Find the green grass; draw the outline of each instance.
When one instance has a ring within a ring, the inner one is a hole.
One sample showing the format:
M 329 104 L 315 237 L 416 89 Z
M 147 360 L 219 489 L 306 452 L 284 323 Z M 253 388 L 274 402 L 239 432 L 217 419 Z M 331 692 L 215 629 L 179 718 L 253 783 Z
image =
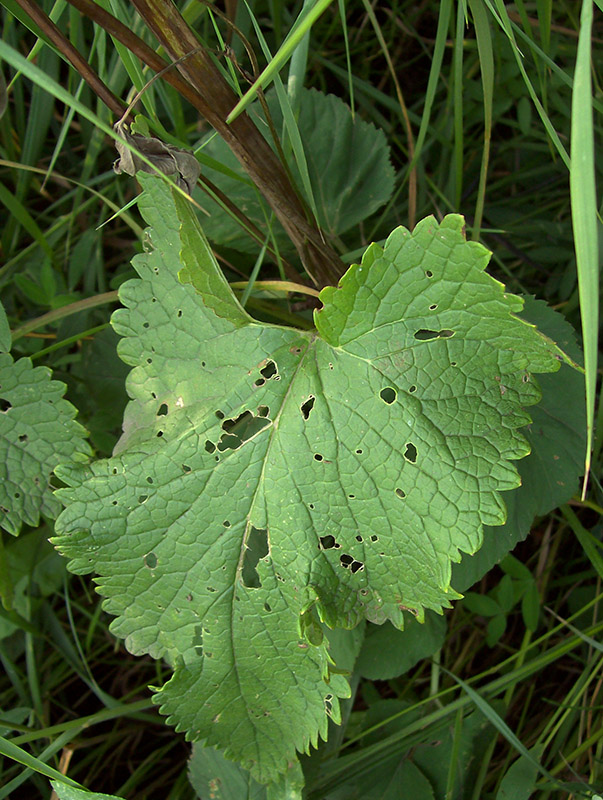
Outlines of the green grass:
M 442 649 L 400 676 L 379 682 L 353 676 L 355 695 L 347 710 L 347 723 L 307 768 L 307 798 L 322 800 L 399 755 L 450 736 L 451 752 L 442 777 L 443 797 L 453 798 L 459 776 L 472 774 L 462 800 L 504 800 L 503 788 L 533 785 L 533 793 L 520 796 L 549 800 L 562 796 L 587 797 L 603 793 L 602 586 L 601 420 L 598 316 L 601 160 L 601 61 L 597 59 L 603 28 L 591 0 L 505 4 L 501 1 L 371 4 L 358 2 L 290 5 L 278 2 L 239 4 L 235 23 L 257 55 L 260 73 L 254 74 L 239 36 L 199 2 L 178 5 L 242 100 L 230 114 L 233 120 L 261 88 L 278 92 L 285 122 L 284 150 L 292 151 L 304 180 L 304 151 L 295 120 L 296 93 L 301 85 L 336 94 L 386 133 L 396 174 L 393 198 L 368 220 L 330 243 L 348 261 L 399 224 L 410 225 L 429 214 L 464 213 L 469 237 L 481 240 L 494 253 L 490 271 L 512 291 L 544 298 L 573 324 L 584 351 L 589 448 L 583 457 L 591 479 L 567 506 L 535 521 L 531 534 L 513 553 L 532 575 L 539 605 L 535 630 L 528 629 L 520 602 L 507 612 L 505 633 L 488 646 L 488 618 L 460 600 L 447 615 L 448 632 Z M 0 125 L 0 288 L 14 338 L 14 356 L 31 356 L 62 379 L 98 454 L 108 456 L 119 432 L 126 370 L 114 356 L 115 339 L 106 328 L 118 286 L 133 275 L 129 260 L 141 247 L 141 222 L 131 202 L 137 191 L 134 180 L 112 172 L 114 116 L 14 0 L 4 1 L 0 54 L 9 101 Z M 189 746 L 163 722 L 151 702 L 147 685 L 161 684 L 170 674 L 166 665 L 133 657 L 112 637 L 91 580 L 70 576 L 45 543 L 53 524 L 47 519 L 39 534 L 26 529 L 37 554 L 14 582 L 15 602 L 0 609 L 0 798 L 51 797 L 47 775 L 60 771 L 87 788 L 133 799 L 195 797 L 186 777 Z M 241 290 L 250 312 L 270 321 L 307 320 L 313 300 L 272 291 L 280 278 L 310 284 L 295 253 L 275 256 L 270 217 L 260 232 L 267 246 L 260 257 L 217 247 L 226 276 Z M 152 76 L 152 71 L 67 2 L 41 0 L 40 5 L 124 107 Z M 175 145 L 202 150 L 209 127 L 171 85 L 160 79 L 146 89 L 137 107 L 156 134 Z M 154 49 L 157 42 L 129 4 L 112 0 L 104 6 Z M 460 745 L 472 711 L 484 717 L 483 739 L 469 767 Z M 483 595 L 505 591 L 504 572 L 496 566 L 471 591 Z M 6 587 L 7 559 L 18 541 L 2 532 L 0 583 Z M 231 42 L 235 63 L 217 57 L 220 40 Z M 308 209 L 316 207 L 305 180 Z

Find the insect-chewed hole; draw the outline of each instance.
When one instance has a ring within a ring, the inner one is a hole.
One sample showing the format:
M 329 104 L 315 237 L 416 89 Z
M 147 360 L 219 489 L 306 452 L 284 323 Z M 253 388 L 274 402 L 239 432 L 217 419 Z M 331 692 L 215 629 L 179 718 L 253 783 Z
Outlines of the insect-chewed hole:
M 433 277 L 433 273 L 431 270 L 427 270 L 426 269 L 425 274 L 427 278 L 431 278 Z
M 318 453 L 314 454 L 314 460 L 319 461 L 323 461 L 324 458 L 322 454 Z
M 355 573 L 364 569 L 364 563 L 357 560 L 354 560 L 350 566 L 350 572 Z
M 403 499 L 406 497 L 406 493 L 401 489 L 400 488 L 396 488 L 395 490 L 395 494 L 401 499 Z
M 206 440 L 204 447 L 207 453 L 212 453 L 215 451 L 216 447 L 214 443 L 209 440 Z
M 150 569 L 154 569 L 157 566 L 158 560 L 155 554 L 152 552 L 145 555 L 143 559 L 146 567 Z
M 380 396 L 383 401 L 387 404 L 392 404 L 396 400 L 397 394 L 396 390 L 391 387 L 386 387 L 380 391 Z
M 265 366 L 260 369 L 260 373 L 264 379 L 268 380 L 272 378 L 276 378 L 278 376 L 278 372 L 276 363 L 272 360 L 268 360 Z
M 326 535 L 320 538 L 320 548 L 326 550 L 335 548 L 337 544 L 335 538 L 331 535 Z
M 438 331 L 429 329 L 420 329 L 415 332 L 414 336 L 415 340 L 426 341 L 434 340 L 440 338 L 449 338 L 453 336 L 455 332 L 448 329 L 443 329 Z
M 182 464 L 181 466 L 184 472 L 187 473 L 191 472 L 192 468 L 188 465 L 186 464 Z
M 438 304 L 436 303 L 434 303 L 429 306 L 430 311 L 431 310 L 436 310 L 438 308 Z
M 267 530 L 251 527 L 246 541 L 241 572 L 241 579 L 244 585 L 248 588 L 261 588 L 261 583 L 260 578 L 256 568 L 259 560 L 266 557 L 269 553 L 269 548 Z
M 359 449 L 356 449 L 355 453 L 359 455 L 363 453 L 363 450 L 361 448 L 357 448 Z
M 379 538 L 376 534 L 374 534 L 370 536 L 371 543 L 372 542 L 377 542 Z
M 406 449 L 404 454 L 404 458 L 408 461 L 412 463 L 416 463 L 417 459 L 417 447 L 411 442 L 407 442 Z
M 22 443 L 24 443 L 28 441 L 28 435 L 26 434 L 22 434 L 18 436 L 18 441 Z
M 313 408 L 315 401 L 315 397 L 311 394 L 304 403 L 303 402 L 300 408 L 303 417 L 306 421 L 308 419 Z
M 166 403 L 162 403 L 159 408 L 156 415 L 157 416 L 167 415 L 168 411 L 168 407 Z
M 225 528 L 227 528 L 231 527 L 231 524 L 229 520 L 224 520 L 222 524 Z
M 345 553 L 340 556 L 340 562 L 341 566 L 347 569 L 354 563 L 355 559 L 350 555 Z
M 225 419 L 222 424 L 223 433 L 217 445 L 218 450 L 222 452 L 226 450 L 236 450 L 269 425 L 271 421 L 267 416 L 270 409 L 266 406 L 260 406 L 258 410 L 258 416 L 254 415 L 251 411 L 247 410 L 243 412 L 235 418 Z
M 359 534 L 355 537 L 358 542 L 361 543 L 363 542 L 363 538 L 362 535 Z
M 215 412 L 215 416 L 219 419 L 224 419 L 225 415 L 221 410 L 216 410 Z
M 409 388 L 409 392 L 412 393 L 416 392 L 417 388 L 417 386 L 413 384 Z

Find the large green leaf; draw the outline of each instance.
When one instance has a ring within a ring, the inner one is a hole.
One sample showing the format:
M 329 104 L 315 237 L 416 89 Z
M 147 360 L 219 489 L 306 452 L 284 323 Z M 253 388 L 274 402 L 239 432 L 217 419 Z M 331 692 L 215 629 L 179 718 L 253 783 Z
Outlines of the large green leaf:
M 531 447 L 530 455 L 518 464 L 522 485 L 506 496 L 507 520 L 502 527 L 484 529 L 484 544 L 475 555 L 464 555 L 460 563 L 453 566 L 452 585 L 459 591 L 464 591 L 481 578 L 521 541 L 525 539 L 536 516 L 544 515 L 569 500 L 578 489 L 579 478 L 583 473 L 586 442 L 586 420 L 584 400 L 584 374 L 563 363 L 559 372 L 542 376 L 539 380 L 543 398 L 530 412 L 532 423 L 523 431 Z M 556 341 L 575 362 L 580 363 L 582 357 L 576 342 L 575 331 L 560 313 L 554 311 L 544 302 L 528 297 L 521 316 Z
M 51 379 L 51 371 L 45 367 L 33 367 L 30 358 L 22 358 L 15 362 L 8 352 L 0 352 L 0 526 L 11 534 L 18 535 L 23 522 L 37 527 L 41 513 L 50 518 L 56 517 L 62 505 L 54 496 L 50 484 L 50 477 L 58 462 L 79 462 L 87 460 L 91 451 L 84 437 L 86 432 L 74 419 L 77 410 L 63 398 L 66 386 L 62 383 Z M 1 350 L 7 350 L 10 345 L 10 337 L 4 334 Z
M 321 227 L 327 234 L 340 235 L 372 214 L 389 200 L 394 188 L 394 171 L 390 161 L 390 153 L 384 133 L 369 122 L 353 116 L 349 107 L 340 98 L 314 90 L 302 89 L 300 93 L 300 107 L 297 122 L 305 153 L 310 183 Z M 200 152 L 221 164 L 221 171 L 205 164 L 202 171 L 263 231 L 270 211 L 225 142 L 216 136 Z M 205 232 L 211 240 L 244 252 L 256 253 L 257 246 L 236 220 L 227 214 L 215 203 L 204 196 L 200 202 L 212 215 L 204 220 Z M 283 119 L 276 94 L 268 93 L 267 103 L 277 131 L 282 131 Z M 273 222 L 273 233 L 282 251 L 291 252 L 291 244 L 280 224 Z M 271 141 L 266 122 L 258 102 L 249 110 L 260 130 Z M 292 155 L 288 159 L 298 187 L 304 185 Z
M 163 712 L 191 737 L 222 747 L 261 781 L 273 779 L 294 756 L 326 732 L 327 715 L 338 716 L 338 697 L 347 695 L 347 682 L 332 669 L 319 620 L 331 627 L 352 627 L 364 618 L 402 625 L 404 609 L 422 620 L 426 607 L 438 611 L 458 595 L 450 586 L 451 562 L 480 547 L 483 524 L 503 524 L 506 510 L 498 492 L 518 486 L 519 477 L 511 461 L 526 455 L 530 447 L 518 428 L 530 421 L 525 409 L 541 396 L 531 373 L 556 370 L 561 356 L 555 345 L 514 315 L 523 304 L 483 271 L 490 255 L 478 244 L 465 241 L 461 216 L 425 220 L 411 233 L 398 227 L 382 248 L 371 244 L 360 264 L 349 269 L 337 288 L 323 289 L 316 333 L 257 323 L 240 308 L 219 270 L 189 205 L 157 179 L 140 175 L 145 191 L 140 208 L 151 226 L 149 251 L 133 260 L 140 279 L 125 283 L 119 292 L 125 307 L 113 316 L 123 360 L 135 367 L 129 377 L 124 432 L 113 457 L 82 468 L 67 467 L 59 474 L 71 488 L 60 490 L 67 507 L 57 522 L 57 544 L 76 573 L 96 572 L 107 611 L 117 617 L 111 626 L 133 652 L 168 658 L 175 666 L 174 676 L 156 695 Z

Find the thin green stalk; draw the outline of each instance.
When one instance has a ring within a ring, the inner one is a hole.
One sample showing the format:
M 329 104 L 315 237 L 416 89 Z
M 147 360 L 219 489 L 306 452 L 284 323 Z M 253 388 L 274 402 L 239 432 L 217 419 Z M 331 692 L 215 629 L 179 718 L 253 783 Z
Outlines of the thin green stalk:
M 26 323 L 13 331 L 12 336 L 13 343 L 18 339 L 33 331 L 82 311 L 117 301 L 119 296 L 117 291 L 111 291 L 69 304 L 49 312 Z

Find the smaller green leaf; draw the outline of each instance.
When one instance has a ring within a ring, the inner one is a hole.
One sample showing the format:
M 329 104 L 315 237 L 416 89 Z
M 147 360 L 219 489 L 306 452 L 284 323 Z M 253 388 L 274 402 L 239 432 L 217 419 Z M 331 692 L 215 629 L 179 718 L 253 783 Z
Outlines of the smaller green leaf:
M 492 617 L 501 613 L 501 609 L 499 605 L 493 598 L 488 595 L 484 595 L 473 592 L 467 592 L 464 597 L 463 604 L 473 613 L 481 616 Z
M 537 630 L 540 612 L 541 602 L 539 593 L 535 582 L 532 582 L 523 596 L 522 601 L 522 616 L 527 629 L 533 633 Z
M 364 643 L 357 662 L 356 667 L 362 676 L 374 680 L 386 680 L 402 675 L 422 659 L 432 656 L 444 643 L 447 627 L 446 618 L 433 612 L 426 612 L 425 621 L 422 625 L 409 613 L 404 613 L 404 630 L 397 630 L 388 621 L 381 626 L 369 625 Z
M 487 630 L 486 643 L 489 647 L 493 647 L 501 638 L 503 636 L 506 629 L 506 618 L 502 613 L 490 619 L 487 626 Z
M 10 329 L 6 313 L 1 303 L 0 304 L 0 352 L 6 353 L 10 352 L 12 341 Z
M 525 756 L 520 756 L 508 769 L 501 783 L 495 800 L 529 800 L 533 793 L 538 775 L 538 769 L 534 761 L 539 762 L 544 749 L 543 745 L 537 745 L 529 751 L 532 758 L 530 759 Z
M 192 748 L 192 752 L 188 765 L 188 775 L 189 781 L 197 796 L 201 800 L 212 798 L 216 800 L 266 800 L 266 787 L 259 784 L 251 777 L 249 772 L 234 762 L 225 758 L 221 752 L 212 747 L 206 746 L 201 743 L 195 743 Z
M 297 122 L 304 145 L 309 177 L 321 227 L 330 234 L 340 235 L 373 213 L 388 201 L 394 187 L 394 171 L 390 162 L 390 152 L 383 132 L 364 120 L 353 116 L 348 106 L 337 97 L 312 90 L 302 90 L 300 97 L 300 110 Z M 266 215 L 256 189 L 243 180 L 242 169 L 223 140 L 216 136 L 203 149 L 203 156 L 210 156 L 228 168 L 237 178 L 204 166 L 204 174 L 235 202 L 256 225 L 264 229 Z M 210 210 L 211 216 L 203 221 L 205 231 L 212 241 L 246 252 L 255 253 L 256 245 L 242 229 L 239 223 L 227 215 L 212 202 L 204 200 L 202 204 Z M 282 115 L 275 92 L 267 96 L 269 110 L 278 131 L 282 125 Z M 275 224 L 273 231 L 282 251 L 291 250 L 291 244 L 280 225 Z M 249 111 L 263 132 L 267 129 L 257 103 Z M 298 168 L 291 157 L 290 166 L 299 187 L 303 185 Z

